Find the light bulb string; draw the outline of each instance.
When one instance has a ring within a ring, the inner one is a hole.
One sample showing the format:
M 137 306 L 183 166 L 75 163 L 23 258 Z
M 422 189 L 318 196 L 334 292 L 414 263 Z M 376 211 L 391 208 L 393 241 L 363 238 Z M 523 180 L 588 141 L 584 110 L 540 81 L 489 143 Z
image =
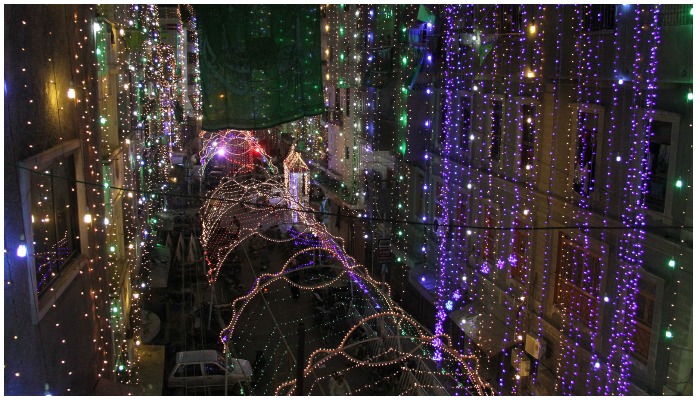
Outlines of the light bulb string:
M 438 223 L 375 217 L 373 216 L 359 217 L 355 214 L 341 214 L 339 217 L 362 221 L 385 222 L 410 225 L 452 228 L 461 228 L 479 230 L 497 230 L 508 231 L 531 230 L 598 230 L 602 229 L 635 231 L 642 229 L 648 231 L 655 229 L 665 230 L 669 229 L 692 230 L 694 226 L 685 224 L 671 225 L 630 224 L 626 226 L 595 226 L 580 224 L 557 226 L 512 226 L 490 227 L 481 225 Z M 50 173 L 44 173 L 15 164 L 10 166 L 44 176 L 48 176 L 58 179 L 64 179 L 70 182 L 82 184 L 86 186 L 92 186 L 147 195 L 167 196 L 203 200 L 210 200 L 249 205 L 258 205 L 254 202 L 217 197 L 171 193 L 162 191 L 131 189 L 115 186 L 109 186 L 66 177 L 57 176 Z M 293 209 L 287 206 L 277 205 L 269 208 L 284 209 L 301 213 L 329 216 L 338 216 L 339 213 L 326 212 L 309 209 Z

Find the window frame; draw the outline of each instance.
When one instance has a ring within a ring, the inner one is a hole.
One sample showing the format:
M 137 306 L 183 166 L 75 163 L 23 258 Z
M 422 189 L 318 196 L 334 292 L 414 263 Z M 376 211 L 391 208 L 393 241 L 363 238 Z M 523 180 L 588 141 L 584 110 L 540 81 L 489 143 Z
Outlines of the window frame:
M 82 219 L 78 217 L 78 231 L 80 242 L 77 256 L 68 262 L 59 276 L 53 280 L 46 291 L 40 295 L 37 290 L 34 239 L 32 223 L 31 194 L 31 177 L 32 171 L 41 171 L 48 167 L 56 160 L 63 157 L 74 156 L 75 182 L 84 182 L 83 161 L 80 139 L 72 139 L 19 162 L 18 177 L 22 204 L 21 208 L 27 249 L 28 282 L 32 323 L 37 324 L 50 309 L 56 298 L 60 297 L 70 284 L 87 265 L 88 243 L 88 228 Z M 78 213 L 86 208 L 85 185 L 76 183 L 76 192 Z
M 515 265 L 512 265 L 509 261 L 510 273 L 510 278 L 522 285 L 526 285 L 529 278 L 525 279 L 526 275 L 525 273 L 526 265 L 530 258 L 530 255 L 528 251 L 527 242 L 531 240 L 530 234 L 526 231 L 517 229 L 513 229 L 512 254 L 515 258 Z M 526 227 L 531 221 L 527 218 L 522 218 L 516 215 L 513 219 L 513 225 L 515 228 Z M 520 252 L 519 243 L 520 237 L 524 239 L 526 243 L 524 252 Z M 514 270 L 519 273 L 514 274 Z
M 505 130 L 505 118 L 504 120 L 506 105 L 505 96 L 497 94 L 486 95 L 487 108 L 486 108 L 488 117 L 486 119 L 486 126 L 483 132 L 489 137 L 486 141 L 487 147 L 487 158 L 494 167 L 502 165 L 504 156 L 503 151 L 503 141 Z M 493 146 L 493 125 L 494 127 L 493 118 L 493 113 L 494 111 L 493 102 L 499 102 L 501 105 L 501 109 L 500 128 L 498 133 L 499 139 L 498 158 L 492 158 Z
M 605 118 L 605 108 L 599 105 L 586 103 L 578 103 L 574 102 L 569 105 L 571 115 L 570 134 L 571 141 L 570 160 L 569 166 L 572 172 L 568 174 L 567 183 L 568 191 L 580 198 L 590 199 L 592 201 L 598 201 L 600 197 L 600 186 L 602 182 L 597 178 L 600 174 L 603 164 L 602 155 L 605 143 L 603 143 Z M 595 183 L 592 190 L 585 196 L 574 188 L 577 165 L 579 126 L 579 116 L 582 112 L 596 115 L 597 119 L 596 129 L 597 129 L 595 141 L 596 150 L 594 158 L 594 169 L 592 178 Z
M 646 271 L 645 269 L 641 269 L 639 279 L 645 279 L 655 285 L 654 297 L 655 297 L 652 313 L 652 319 L 650 328 L 649 351 L 645 361 L 636 351 L 631 351 L 631 359 L 634 366 L 639 369 L 645 369 L 653 364 L 649 361 L 655 359 L 657 351 L 656 350 L 658 343 L 661 330 L 662 310 L 664 287 L 665 283 L 663 279 Z M 636 315 L 635 317 L 635 328 L 637 324 Z M 631 340 L 635 340 L 634 335 Z
M 482 218 L 484 229 L 481 236 L 479 255 L 482 260 L 490 265 L 492 268 L 496 266 L 498 261 L 499 245 L 498 231 L 494 229 L 485 229 L 488 227 L 496 228 L 500 222 L 500 214 L 499 210 L 493 202 L 488 199 L 483 199 L 481 203 Z M 492 241 L 493 248 L 489 256 L 492 256 L 492 259 L 485 256 L 487 241 Z M 488 225 L 487 220 L 489 217 L 493 222 L 493 226 Z
M 459 92 L 457 96 L 458 102 L 457 106 L 459 110 L 459 127 L 457 131 L 458 135 L 457 148 L 463 151 L 469 152 L 471 145 L 470 135 L 473 135 L 473 93 L 469 91 L 465 92 Z M 465 118 L 464 105 L 466 101 L 469 107 L 468 118 L 468 129 L 465 133 Z
M 568 234 L 564 231 L 560 231 L 556 238 L 557 242 L 556 249 L 556 260 L 553 289 L 553 305 L 560 312 L 567 308 L 575 319 L 572 324 L 579 323 L 585 325 L 585 329 L 589 329 L 592 322 L 597 322 L 596 326 L 599 330 L 602 319 L 602 308 L 603 304 L 600 300 L 600 294 L 605 292 L 605 288 L 607 265 L 607 261 L 603 255 L 609 255 L 607 245 L 601 243 L 590 236 L 586 236 L 581 233 L 574 233 Z M 588 254 L 598 260 L 598 266 L 596 271 L 598 275 L 597 289 L 596 293 L 589 293 L 583 288 L 571 283 L 567 284 L 582 292 L 582 296 L 592 299 L 595 312 L 593 316 L 582 314 L 581 310 L 575 312 L 567 307 L 568 303 L 564 304 L 559 301 L 560 294 L 564 291 L 560 285 L 565 280 L 562 274 L 563 250 L 562 242 L 566 241 L 580 249 L 586 250 Z M 588 241 L 588 250 L 582 243 Z
M 537 98 L 527 97 L 516 97 L 514 103 L 516 120 L 515 127 L 518 150 L 516 158 L 513 163 L 516 172 L 529 179 L 535 178 L 536 163 L 538 159 L 536 152 L 538 135 L 540 128 L 540 122 L 538 119 L 539 104 Z M 533 129 L 531 146 L 532 148 L 532 164 L 529 170 L 522 163 L 523 156 L 524 134 L 524 129 L 525 117 L 521 108 L 525 106 L 531 106 L 533 118 Z
M 644 121 L 644 115 L 647 114 L 649 118 L 660 121 L 671 123 L 671 135 L 669 149 L 669 156 L 670 158 L 668 167 L 665 192 L 664 207 L 664 211 L 662 212 L 645 208 L 645 212 L 649 215 L 655 218 L 662 218 L 666 221 L 672 221 L 674 186 L 673 177 L 676 177 L 676 163 L 678 156 L 678 141 L 681 117 L 679 114 L 661 110 L 651 109 L 646 112 L 640 112 L 639 118 L 643 121 L 638 125 L 640 129 L 646 129 L 647 121 Z M 649 180 L 653 179 L 649 170 Z

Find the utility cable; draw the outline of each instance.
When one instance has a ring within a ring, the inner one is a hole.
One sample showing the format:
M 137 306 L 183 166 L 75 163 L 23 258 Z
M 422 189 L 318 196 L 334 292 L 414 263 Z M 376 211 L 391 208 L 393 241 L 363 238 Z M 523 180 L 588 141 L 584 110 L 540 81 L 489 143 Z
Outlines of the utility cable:
M 623 230 L 643 229 L 647 230 L 656 229 L 691 229 L 694 227 L 687 225 L 658 225 L 636 224 L 628 226 L 593 226 L 582 224 L 565 226 L 543 227 L 521 227 L 517 226 L 505 227 L 489 227 L 477 225 L 455 224 L 440 224 L 426 222 L 406 220 L 399 220 L 388 218 L 383 218 L 368 216 L 342 215 L 339 217 L 357 220 L 374 221 L 401 224 L 416 225 L 451 228 L 466 228 L 479 230 L 548 230 L 569 229 L 596 230 L 600 229 Z M 192 199 L 216 201 L 249 205 L 257 205 L 257 203 L 220 197 L 178 194 L 163 191 L 130 189 L 114 186 L 105 186 L 100 184 L 88 182 L 70 178 L 57 176 L 49 173 L 44 173 L 20 166 L 14 166 L 20 169 L 23 169 L 44 176 L 49 176 L 59 179 L 65 179 L 71 182 L 108 189 L 125 191 L 147 195 L 152 195 L 178 197 L 182 197 Z M 332 216 L 338 216 L 338 213 L 318 211 L 309 209 L 305 210 L 299 209 L 294 209 L 286 206 L 276 205 L 265 207 L 274 210 L 286 210 L 310 214 Z
M 340 215 L 336 213 L 320 211 L 309 209 L 294 209 L 287 206 L 276 205 L 266 207 L 272 210 L 286 210 L 310 214 L 328 216 L 337 216 L 344 218 L 361 221 L 386 222 L 390 223 L 423 226 L 429 226 L 437 228 L 463 228 L 477 230 L 518 231 L 551 230 L 606 230 L 628 230 L 643 229 L 648 231 L 656 229 L 680 229 L 693 230 L 692 225 L 658 225 L 634 224 L 627 226 L 594 226 L 583 224 L 578 224 L 559 226 L 511 226 L 489 227 L 479 225 L 432 223 L 427 222 L 375 217 L 374 216 Z M 57 179 L 64 179 L 72 183 L 80 183 L 88 186 L 101 187 L 107 189 L 118 190 L 148 195 L 179 197 L 201 200 L 217 201 L 249 205 L 257 205 L 257 203 L 240 200 L 233 200 L 227 198 L 169 193 L 164 191 L 131 189 L 114 186 L 106 186 L 99 184 L 66 177 L 57 176 L 50 173 L 45 173 L 15 164 L 15 168 L 21 169 L 44 176 L 50 176 Z

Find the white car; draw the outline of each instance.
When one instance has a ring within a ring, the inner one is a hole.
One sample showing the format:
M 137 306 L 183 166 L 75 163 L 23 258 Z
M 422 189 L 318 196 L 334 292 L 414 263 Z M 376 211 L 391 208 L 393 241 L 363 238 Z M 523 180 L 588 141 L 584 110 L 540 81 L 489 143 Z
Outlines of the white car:
M 197 351 L 186 351 L 176 353 L 176 363 L 167 380 L 169 389 L 195 389 L 224 388 L 227 378 L 229 387 L 250 380 L 252 376 L 252 368 L 250 362 L 243 359 L 229 358 L 229 368 L 224 367 L 226 362 L 225 357 L 220 353 L 214 350 L 199 350 Z

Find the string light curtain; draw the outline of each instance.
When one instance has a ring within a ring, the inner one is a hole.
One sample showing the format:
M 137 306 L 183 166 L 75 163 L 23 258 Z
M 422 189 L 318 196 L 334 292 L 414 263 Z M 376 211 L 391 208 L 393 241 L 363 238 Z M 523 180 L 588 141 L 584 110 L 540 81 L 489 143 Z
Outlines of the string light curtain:
M 194 7 L 199 20 L 199 39 L 203 113 L 202 129 L 207 130 L 232 129 L 263 129 L 308 116 L 320 115 L 324 110 L 321 76 L 320 28 L 319 5 L 202 5 Z

